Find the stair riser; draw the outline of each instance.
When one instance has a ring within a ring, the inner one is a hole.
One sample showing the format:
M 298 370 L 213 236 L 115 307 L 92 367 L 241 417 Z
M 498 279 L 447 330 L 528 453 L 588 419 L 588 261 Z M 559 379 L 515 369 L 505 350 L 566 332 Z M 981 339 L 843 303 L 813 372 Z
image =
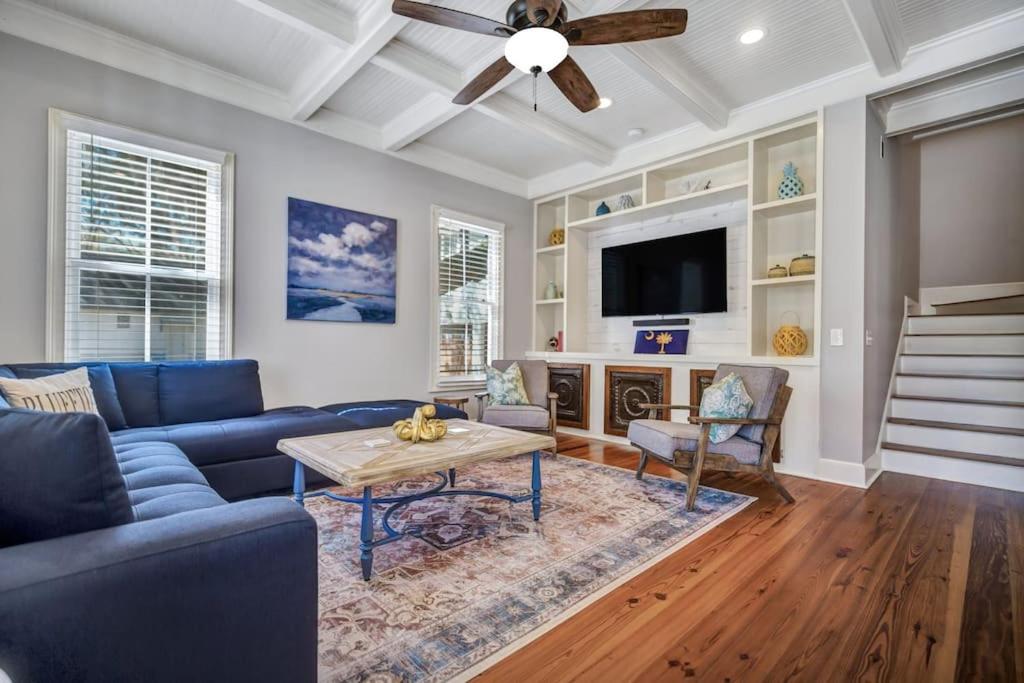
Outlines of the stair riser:
M 1005 357 L 959 356 L 948 357 L 936 356 L 901 356 L 900 367 L 902 373 L 940 374 L 951 375 L 961 374 L 970 375 L 1005 376 L 1024 378 L 1024 357 Z
M 1008 435 L 914 426 L 908 425 L 888 424 L 886 428 L 886 441 L 913 446 L 994 455 L 1019 459 L 1024 463 L 1024 437 Z
M 993 406 L 904 399 L 892 399 L 892 417 L 903 418 L 1016 428 L 1024 428 L 1024 408 L 1016 408 L 1000 406 Z
M 1024 354 L 1024 335 L 1016 336 L 1000 336 L 971 335 L 967 336 L 935 336 L 905 337 L 903 352 L 911 354 L 952 354 L 975 355 L 1004 355 L 1013 354 L 1020 355 Z
M 972 461 L 882 449 L 882 466 L 885 471 L 897 472 L 1002 489 L 1017 491 L 1024 491 L 1024 467 Z
M 914 334 L 951 334 L 1024 333 L 1024 315 L 992 315 L 960 316 L 950 315 L 910 318 L 909 323 L 909 333 Z
M 938 377 L 897 377 L 895 394 L 902 395 L 958 399 L 974 399 L 1010 402 L 1024 402 L 1024 380 L 968 379 L 954 379 Z

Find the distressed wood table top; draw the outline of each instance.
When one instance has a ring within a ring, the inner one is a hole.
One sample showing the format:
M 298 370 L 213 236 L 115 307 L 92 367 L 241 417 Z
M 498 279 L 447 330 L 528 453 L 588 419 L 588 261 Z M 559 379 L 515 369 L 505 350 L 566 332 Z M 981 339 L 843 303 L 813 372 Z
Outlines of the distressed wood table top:
M 524 432 L 463 420 L 447 420 L 449 432 L 441 441 L 412 443 L 399 440 L 390 427 L 386 427 L 286 439 L 277 442 L 278 450 L 342 485 L 358 487 L 401 480 L 448 469 L 540 450 L 553 449 L 556 440 L 549 436 Z M 381 445 L 369 445 L 376 441 L 387 442 Z

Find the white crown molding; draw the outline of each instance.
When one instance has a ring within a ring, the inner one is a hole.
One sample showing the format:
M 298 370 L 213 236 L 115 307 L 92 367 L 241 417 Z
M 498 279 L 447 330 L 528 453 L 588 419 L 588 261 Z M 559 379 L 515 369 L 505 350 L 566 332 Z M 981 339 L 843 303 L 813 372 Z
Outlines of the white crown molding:
M 623 173 L 676 155 L 680 155 L 817 111 L 822 107 L 857 97 L 895 91 L 952 71 L 962 70 L 965 64 L 974 64 L 1019 51 L 1024 45 L 1024 9 L 1016 10 L 908 49 L 900 72 L 886 76 L 879 75 L 871 62 L 863 64 L 733 110 L 728 127 L 714 132 L 696 123 L 619 150 L 612 165 L 604 168 L 583 162 L 529 180 L 530 198 L 540 198 L 614 174 Z
M 886 76 L 899 71 L 907 48 L 897 10 L 894 0 L 843 0 L 844 5 L 853 23 L 862 44 L 880 76 Z
M 340 11 L 316 0 L 234 0 L 238 3 L 314 38 L 339 48 L 345 48 L 356 42 L 359 29 L 357 21 Z
M 982 114 L 1024 102 L 1024 66 L 976 79 L 947 88 L 892 103 L 885 114 L 886 134 L 891 136 L 918 130 L 968 116 Z
M 306 120 L 351 79 L 384 47 L 409 23 L 410 19 L 392 13 L 386 4 L 375 4 L 360 17 L 358 34 L 354 43 L 346 49 L 342 56 L 317 77 L 309 88 L 297 96 L 294 102 L 292 117 L 301 120 Z

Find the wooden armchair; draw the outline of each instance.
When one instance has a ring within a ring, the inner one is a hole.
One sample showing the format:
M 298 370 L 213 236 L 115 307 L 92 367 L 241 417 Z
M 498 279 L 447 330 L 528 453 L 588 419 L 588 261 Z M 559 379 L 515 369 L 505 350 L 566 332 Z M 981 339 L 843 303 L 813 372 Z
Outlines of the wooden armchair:
M 628 432 L 629 442 L 642 450 L 636 477 L 641 478 L 649 457 L 653 456 L 688 476 L 686 510 L 694 509 L 701 474 L 705 467 L 719 470 L 758 473 L 770 483 L 788 503 L 796 502 L 776 477 L 773 468 L 772 454 L 781 432 L 781 426 L 792 391 L 785 383 L 789 373 L 778 368 L 722 365 L 716 371 L 715 382 L 732 372 L 741 376 L 754 404 L 747 418 L 690 417 L 687 424 L 656 419 L 660 411 L 667 416 L 670 410 L 696 410 L 698 406 L 678 405 L 644 404 L 640 407 L 650 410 L 649 419 L 631 421 Z M 740 432 L 722 443 L 712 444 L 709 439 L 712 424 L 742 424 Z
M 519 406 L 488 405 L 488 391 L 477 393 L 477 420 L 492 425 L 527 431 L 543 433 L 556 438 L 557 418 L 557 394 L 549 391 L 549 375 L 547 363 L 541 360 L 496 360 L 491 365 L 496 369 L 503 372 L 514 362 L 518 362 L 523 374 L 524 384 L 531 405 Z M 553 454 L 557 451 L 557 447 L 552 449 Z

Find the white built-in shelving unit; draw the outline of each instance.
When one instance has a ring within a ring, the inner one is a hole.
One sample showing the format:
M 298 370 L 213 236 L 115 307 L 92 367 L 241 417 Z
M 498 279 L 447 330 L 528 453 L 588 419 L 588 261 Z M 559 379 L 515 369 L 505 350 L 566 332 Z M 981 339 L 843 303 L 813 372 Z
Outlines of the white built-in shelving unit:
M 535 205 L 534 312 L 533 351 L 548 351 L 548 340 L 562 331 L 565 352 L 588 353 L 586 334 L 587 308 L 587 234 L 593 231 L 743 201 L 747 203 L 747 304 L 748 356 L 755 358 L 775 356 L 771 341 L 780 324 L 797 320 L 809 339 L 808 360 L 818 357 L 821 290 L 820 284 L 822 131 L 820 114 L 699 151 L 538 200 Z M 805 254 L 816 256 L 815 274 L 769 279 L 767 274 L 774 264 L 789 265 L 793 258 Z M 804 194 L 792 199 L 777 199 L 777 190 L 785 163 L 793 162 L 804 184 Z M 557 226 L 566 229 L 565 244 L 548 247 L 548 236 Z M 623 194 L 630 194 L 634 207 L 614 211 Z M 559 297 L 544 299 L 548 283 L 555 282 Z M 594 215 L 602 201 L 614 210 L 602 216 Z

